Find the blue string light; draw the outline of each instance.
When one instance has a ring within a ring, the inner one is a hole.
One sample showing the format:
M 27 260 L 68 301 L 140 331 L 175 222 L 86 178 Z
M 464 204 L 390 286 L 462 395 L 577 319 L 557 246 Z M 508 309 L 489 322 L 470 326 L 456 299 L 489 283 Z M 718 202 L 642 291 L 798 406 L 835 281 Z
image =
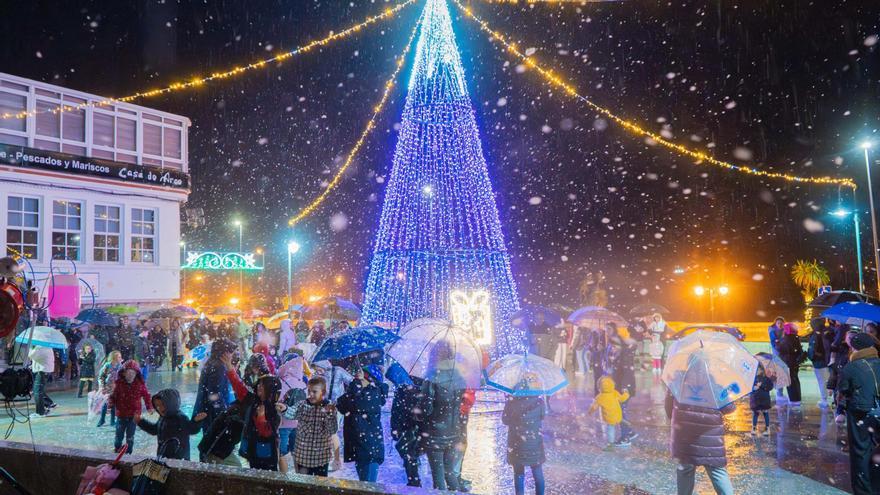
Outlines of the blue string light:
M 420 317 L 450 318 L 450 291 L 473 293 L 484 290 L 489 292 L 490 320 L 493 324 L 490 351 L 494 356 L 523 351 L 524 335 L 510 325 L 510 315 L 519 308 L 518 298 L 473 110 L 466 85 L 462 66 L 445 0 L 428 0 L 426 4 L 391 174 L 387 187 L 367 283 L 363 318 L 365 322 L 401 326 Z

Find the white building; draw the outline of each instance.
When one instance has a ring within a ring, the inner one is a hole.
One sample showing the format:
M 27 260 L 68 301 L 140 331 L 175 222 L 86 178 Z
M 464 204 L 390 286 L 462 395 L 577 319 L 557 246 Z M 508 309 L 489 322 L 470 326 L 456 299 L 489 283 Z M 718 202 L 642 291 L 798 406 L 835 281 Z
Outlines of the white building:
M 75 262 L 77 274 L 91 286 L 100 305 L 168 302 L 179 297 L 180 259 L 180 208 L 189 195 L 187 140 L 190 119 L 140 106 L 123 103 L 106 103 L 106 98 L 10 75 L 0 74 L 0 253 L 21 253 L 30 259 L 42 287 L 52 266 L 53 272 L 71 272 Z M 92 303 L 89 289 L 82 285 L 83 305 Z M 13 115 L 27 112 L 23 119 Z

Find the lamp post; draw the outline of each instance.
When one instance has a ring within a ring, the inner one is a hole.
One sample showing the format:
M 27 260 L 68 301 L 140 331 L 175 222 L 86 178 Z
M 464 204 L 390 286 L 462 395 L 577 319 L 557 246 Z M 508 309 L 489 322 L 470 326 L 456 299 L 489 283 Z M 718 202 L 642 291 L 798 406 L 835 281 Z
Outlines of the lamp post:
M 243 246 L 242 248 L 243 230 L 243 223 L 239 220 L 235 220 L 234 223 L 238 228 L 239 234 L 239 247 L 238 252 L 242 254 Z M 238 293 L 240 299 L 243 295 L 243 267 L 239 267 L 239 288 Z
M 186 291 L 186 270 L 181 270 L 182 288 L 182 293 L 180 299 L 185 299 Z M 180 244 L 182 251 L 183 256 L 183 260 L 181 264 L 185 263 L 186 257 L 186 245 L 185 241 L 181 241 Z
M 863 268 L 860 235 L 860 224 L 856 210 L 851 212 L 841 208 L 837 209 L 831 214 L 842 219 L 851 214 L 854 222 L 854 231 L 856 248 L 857 264 L 858 282 L 859 292 L 864 292 Z
M 288 260 L 288 287 L 287 291 L 288 301 L 288 311 L 292 305 L 292 255 L 299 251 L 300 246 L 296 241 L 292 241 L 287 244 Z
M 699 285 L 694 287 L 694 293 L 697 297 L 701 297 L 708 293 L 710 306 L 710 315 L 711 323 L 714 323 L 715 315 L 715 308 L 714 301 L 716 296 L 726 296 L 729 292 L 729 287 L 725 285 L 720 286 L 717 288 L 707 288 Z
M 878 238 L 876 214 L 874 205 L 873 190 L 871 175 L 869 153 L 869 149 L 873 146 L 869 140 L 861 144 L 864 152 L 868 190 L 869 203 L 871 215 L 874 258 L 877 283 L 878 297 L 880 297 L 880 250 L 878 250 Z

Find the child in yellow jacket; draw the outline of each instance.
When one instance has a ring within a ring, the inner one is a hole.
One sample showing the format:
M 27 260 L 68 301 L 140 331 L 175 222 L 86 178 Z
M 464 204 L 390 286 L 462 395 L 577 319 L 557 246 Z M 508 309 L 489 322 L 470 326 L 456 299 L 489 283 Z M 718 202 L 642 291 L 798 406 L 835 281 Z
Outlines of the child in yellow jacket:
M 600 411 L 606 437 L 608 444 L 605 449 L 610 449 L 617 440 L 617 433 L 618 425 L 623 421 L 623 414 L 621 403 L 629 400 L 629 393 L 625 390 L 622 394 L 616 390 L 614 381 L 609 376 L 604 376 L 599 379 L 599 393 L 594 399 L 588 412 L 593 414 L 596 410 Z

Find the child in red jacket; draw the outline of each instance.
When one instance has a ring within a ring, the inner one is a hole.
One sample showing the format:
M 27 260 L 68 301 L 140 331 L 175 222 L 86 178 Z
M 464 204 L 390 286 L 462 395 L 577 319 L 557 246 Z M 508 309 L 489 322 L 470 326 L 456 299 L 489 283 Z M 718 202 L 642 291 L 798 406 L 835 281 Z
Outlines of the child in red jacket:
M 108 407 L 115 407 L 117 419 L 114 447 L 117 452 L 121 450 L 123 437 L 125 437 L 127 446 L 127 453 L 131 455 L 133 448 L 133 439 L 136 427 L 135 417 L 139 417 L 141 413 L 141 400 L 145 405 L 148 412 L 153 413 L 151 396 L 142 377 L 139 365 L 135 360 L 129 360 L 124 363 L 119 373 L 112 392 L 108 399 Z

